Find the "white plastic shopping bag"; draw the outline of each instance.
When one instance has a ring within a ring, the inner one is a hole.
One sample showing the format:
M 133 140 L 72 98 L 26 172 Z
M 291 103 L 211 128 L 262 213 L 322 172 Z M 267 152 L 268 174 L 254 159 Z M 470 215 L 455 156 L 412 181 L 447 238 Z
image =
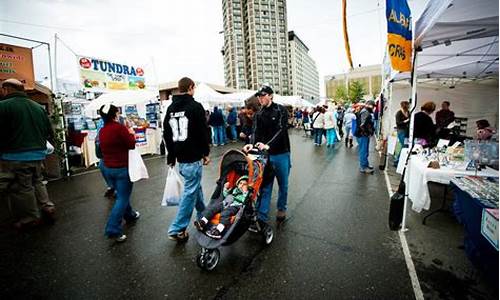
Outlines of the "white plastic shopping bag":
M 148 179 L 149 177 L 147 169 L 141 156 L 137 149 L 131 149 L 133 150 L 129 150 L 128 161 L 129 165 L 128 166 L 129 176 L 131 181 L 134 182 L 138 181 L 141 179 Z
M 180 199 L 182 195 L 183 189 L 183 182 L 180 176 L 174 167 L 169 167 L 166 180 L 163 197 L 161 204 L 163 206 L 175 206 L 179 205 Z

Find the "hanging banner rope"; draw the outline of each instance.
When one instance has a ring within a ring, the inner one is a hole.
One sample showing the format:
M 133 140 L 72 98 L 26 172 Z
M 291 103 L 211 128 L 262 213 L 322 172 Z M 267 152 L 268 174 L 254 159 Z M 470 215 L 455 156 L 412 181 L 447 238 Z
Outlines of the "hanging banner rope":
M 412 61 L 412 29 L 411 12 L 406 0 L 386 0 L 386 12 L 388 36 L 387 39 L 387 50 L 391 61 L 391 65 L 394 70 L 404 72 L 411 71 Z
M 346 54 L 348 59 L 349 65 L 351 69 L 353 68 L 353 64 L 351 54 L 350 48 L 348 35 L 347 28 L 347 24 L 346 5 L 346 1 L 348 0 L 342 0 L 342 11 L 343 25 L 343 29 L 345 46 Z

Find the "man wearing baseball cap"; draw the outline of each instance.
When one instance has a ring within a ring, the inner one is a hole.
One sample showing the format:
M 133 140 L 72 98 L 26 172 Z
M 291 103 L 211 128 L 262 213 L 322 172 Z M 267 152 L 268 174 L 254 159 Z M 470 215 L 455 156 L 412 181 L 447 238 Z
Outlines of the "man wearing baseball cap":
M 7 212 L 12 208 L 12 214 L 18 219 L 14 227 L 21 229 L 40 224 L 40 213 L 37 206 L 37 200 L 42 210 L 47 216 L 52 218 L 55 211 L 54 204 L 49 201 L 47 190 L 42 181 L 42 163 L 47 153 L 47 140 L 53 138 L 53 131 L 47 114 L 43 107 L 30 99 L 24 91 L 24 85 L 17 79 L 8 79 L 0 83 L 1 96 L 0 107 L 0 153 L 0 223 L 7 221 L 10 217 Z
M 268 166 L 269 164 L 273 172 L 268 172 L 264 175 L 259 202 L 258 218 L 261 231 L 267 224 L 274 179 L 276 176 L 279 187 L 276 220 L 280 225 L 286 218 L 288 187 L 288 180 L 291 166 L 290 151 L 290 144 L 288 132 L 288 111 L 283 106 L 273 102 L 273 90 L 269 85 L 264 85 L 257 91 L 256 95 L 262 107 L 260 111 L 256 113 L 254 117 L 252 143 L 244 147 L 244 151 L 249 151 L 253 144 L 261 150 L 268 150 L 269 154 Z

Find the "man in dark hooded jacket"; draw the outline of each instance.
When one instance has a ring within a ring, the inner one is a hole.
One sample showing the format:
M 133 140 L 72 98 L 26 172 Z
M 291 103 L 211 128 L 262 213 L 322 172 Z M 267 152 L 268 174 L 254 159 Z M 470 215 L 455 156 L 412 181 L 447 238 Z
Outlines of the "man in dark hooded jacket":
M 196 208 L 199 217 L 205 208 L 203 194 L 201 185 L 202 173 L 202 166 L 207 165 L 210 161 L 209 156 L 209 142 L 205 112 L 201 104 L 193 99 L 195 84 L 191 79 L 184 77 L 178 82 L 180 94 L 173 96 L 173 103 L 168 107 L 164 123 L 164 138 L 167 148 L 167 162 L 172 168 L 179 161 L 179 170 L 184 179 L 184 188 L 178 208 L 177 214 L 168 231 L 169 239 L 179 242 L 185 242 L 188 238 L 187 228 L 189 224 L 194 207 Z

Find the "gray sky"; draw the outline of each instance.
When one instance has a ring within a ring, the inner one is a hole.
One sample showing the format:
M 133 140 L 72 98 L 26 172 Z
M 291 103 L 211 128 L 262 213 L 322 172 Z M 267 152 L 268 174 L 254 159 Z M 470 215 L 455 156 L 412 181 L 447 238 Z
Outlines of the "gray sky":
M 223 44 L 222 27 L 222 0 L 144 0 L 140 1 L 118 0 L 0 0 L 0 32 L 51 43 L 53 48 L 55 32 L 74 51 L 78 54 L 96 57 L 120 63 L 142 66 L 146 69 L 147 80 L 162 82 L 175 81 L 186 75 L 196 80 L 224 85 L 223 66 L 221 50 Z M 310 49 L 310 53 L 317 64 L 320 75 L 320 94 L 325 96 L 323 76 L 344 72 L 348 69 L 344 46 L 341 16 L 341 0 L 287 0 L 288 30 L 294 30 Z M 385 0 L 347 0 L 348 27 L 354 66 L 381 63 L 386 26 L 384 18 Z M 78 81 L 76 58 L 70 51 L 59 43 L 57 59 L 59 77 Z M 39 46 L 34 52 L 36 80 L 40 80 L 49 74 L 46 50 Z M 409 4 L 413 9 L 413 16 L 417 17 L 426 0 L 410 0 Z M 0 42 L 11 43 L 23 46 L 33 46 L 33 43 L 25 43 L 0 36 Z

